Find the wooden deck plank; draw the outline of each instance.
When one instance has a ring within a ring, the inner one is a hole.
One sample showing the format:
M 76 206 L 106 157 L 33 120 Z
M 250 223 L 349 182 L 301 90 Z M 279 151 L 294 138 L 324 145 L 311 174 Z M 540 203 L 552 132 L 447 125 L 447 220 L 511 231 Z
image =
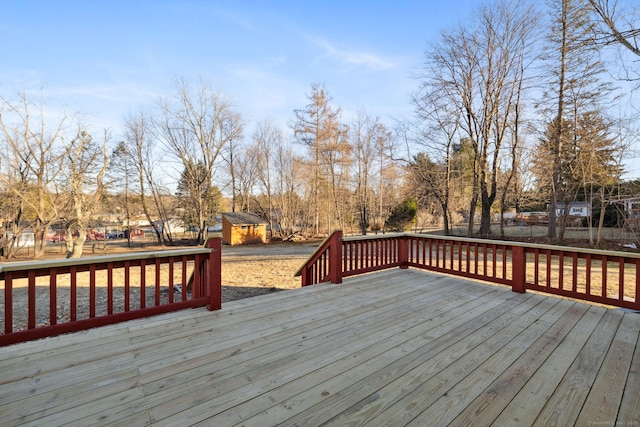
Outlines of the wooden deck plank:
M 322 285 L 227 303 L 221 311 L 187 310 L 0 349 L 0 425 L 216 425 L 347 425 L 544 425 L 549 422 L 578 425 L 584 421 L 637 423 L 640 411 L 640 315 L 533 293 L 517 294 L 509 289 L 415 270 L 398 269 L 346 279 L 342 285 Z
M 314 300 L 310 303 L 302 305 L 277 310 L 262 318 L 259 324 L 249 328 L 245 327 L 246 321 L 242 319 L 228 325 L 216 326 L 214 334 L 206 340 L 201 340 L 202 348 L 197 347 L 197 339 L 195 345 L 191 344 L 189 353 L 185 355 L 182 349 L 194 335 L 168 343 L 164 342 L 157 345 L 150 345 L 136 352 L 136 357 L 141 360 L 141 368 L 143 372 L 159 368 L 152 362 L 160 360 L 162 364 L 166 365 L 183 361 L 166 358 L 166 354 L 172 354 L 171 349 L 176 348 L 176 359 L 186 356 L 195 358 L 202 354 L 209 354 L 212 345 L 229 347 L 233 351 L 237 351 L 235 343 L 251 342 L 263 336 L 271 336 L 278 330 L 288 331 L 293 328 L 322 326 L 323 322 L 332 322 L 341 317 L 350 317 L 354 312 L 365 311 L 371 312 L 374 308 L 361 302 L 357 291 L 351 294 L 341 293 L 339 299 L 332 303 L 331 316 L 326 316 L 327 310 L 324 304 L 327 300 Z M 396 288 L 390 287 L 389 293 L 376 296 L 371 302 L 392 300 L 402 304 L 405 299 L 421 293 L 420 289 L 414 289 L 405 286 Z M 202 332 L 211 335 L 209 327 Z M 326 298 L 333 299 L 329 294 Z M 148 366 L 143 365 L 148 362 Z
M 487 340 L 514 321 L 522 314 L 518 309 L 530 309 L 525 304 L 519 304 L 517 298 L 510 298 L 497 305 L 492 305 L 482 312 L 474 310 L 472 320 L 452 313 L 441 327 L 425 336 L 418 336 L 405 344 L 380 355 L 356 368 L 363 371 L 357 381 L 343 382 L 341 377 L 336 377 L 332 383 L 319 384 L 323 389 L 331 390 L 331 396 L 324 396 L 310 411 L 302 412 L 312 400 L 313 394 L 319 400 L 319 390 L 310 389 L 304 396 L 304 406 L 295 407 L 292 401 L 284 401 L 276 407 L 270 409 L 249 420 L 245 420 L 242 425 L 259 425 L 264 418 L 281 422 L 286 420 L 287 424 L 314 425 L 326 422 L 333 422 L 337 425 L 357 425 L 353 420 L 359 418 L 365 420 L 377 411 L 386 408 L 385 403 L 391 404 L 414 384 L 418 384 L 446 366 L 450 359 Z M 386 399 L 378 399 L 382 395 Z M 515 310 L 508 310 L 515 306 Z
M 632 360 L 619 410 L 619 414 L 617 420 L 620 424 L 633 425 L 640 425 L 640 336 L 637 339 L 635 350 L 633 353 Z M 640 318 L 640 314 L 636 314 Z
M 574 328 L 588 310 L 588 307 L 581 304 L 575 304 L 560 318 L 539 338 L 534 342 L 480 394 L 469 404 L 465 406 L 463 411 L 451 421 L 454 425 L 465 426 L 491 425 L 507 405 L 532 377 L 537 370 Z
M 620 325 L 607 353 L 601 368 L 589 393 L 583 409 L 579 415 L 576 425 L 595 424 L 607 424 L 611 425 L 620 424 L 628 425 L 631 420 L 617 420 L 618 406 L 620 404 L 629 373 L 633 355 L 638 339 L 638 330 L 640 326 L 640 316 L 627 313 L 621 320 Z M 640 407 L 637 407 L 638 413 L 640 413 Z
M 421 384 L 377 417 L 371 423 L 383 423 L 398 420 L 408 425 L 425 425 L 425 418 L 431 418 L 430 425 L 445 425 L 459 413 L 465 405 L 469 403 L 490 384 L 498 372 L 505 369 L 524 352 L 527 347 L 544 333 L 549 322 L 555 321 L 570 308 L 567 302 L 562 301 L 554 304 L 541 314 L 533 311 L 530 316 L 523 315 L 520 322 L 513 322 L 508 333 L 499 335 L 496 340 L 488 340 L 460 357 L 429 380 Z
M 195 341 L 197 332 L 211 330 L 211 324 L 196 321 L 198 317 L 206 316 L 209 321 L 212 316 L 223 317 L 216 320 L 216 330 L 220 330 L 231 325 L 242 328 L 232 316 L 236 304 L 229 303 L 225 308 L 224 316 L 220 316 L 218 312 L 210 312 L 203 310 L 187 310 L 173 314 L 171 313 L 131 322 L 125 322 L 105 328 L 98 328 L 69 335 L 55 337 L 47 339 L 47 351 L 34 353 L 30 350 L 38 341 L 30 342 L 6 348 L 7 357 L 0 362 L 0 367 L 13 365 L 10 375 L 0 379 L 0 383 L 14 381 L 51 371 L 77 366 L 86 362 L 93 362 L 97 355 L 107 358 L 119 354 L 123 349 L 127 351 L 148 348 L 155 343 L 160 345 L 162 355 L 166 355 L 166 343 L 172 341 L 173 336 L 183 338 L 185 327 L 193 332 L 185 339 Z M 241 307 L 252 307 L 251 316 L 244 316 L 242 321 L 251 321 L 279 309 L 285 311 L 291 307 L 291 295 L 282 291 L 279 295 L 272 294 L 265 296 L 265 303 L 258 302 L 237 304 Z M 310 294 L 326 293 L 323 286 L 303 289 Z M 209 346 L 217 340 L 223 341 L 228 337 L 217 334 L 205 341 Z M 357 293 L 362 291 L 364 283 L 354 287 L 353 292 Z M 66 355 L 66 357 L 49 358 L 51 354 Z M 263 318 L 265 325 L 269 325 L 269 318 Z M 168 322 L 164 319 L 177 319 L 176 322 Z M 307 296 L 305 303 L 313 300 Z M 121 337 L 127 331 L 126 339 Z M 64 345 L 66 339 L 70 342 Z
M 234 419 L 240 415 L 243 419 L 243 425 L 260 425 L 267 419 L 274 423 L 287 421 L 288 424 L 312 425 L 321 420 L 297 419 L 287 420 L 293 413 L 302 411 L 322 401 L 326 405 L 331 399 L 344 403 L 345 398 L 353 397 L 355 393 L 371 387 L 371 379 L 363 380 L 372 372 L 383 368 L 394 361 L 405 356 L 420 357 L 420 350 L 428 345 L 432 349 L 437 348 L 436 343 L 445 348 L 457 341 L 462 333 L 462 327 L 454 333 L 446 333 L 452 330 L 451 318 L 466 328 L 478 328 L 477 316 L 482 309 L 486 314 L 500 302 L 493 292 L 485 305 L 470 311 L 466 306 L 450 308 L 446 307 L 439 311 L 433 311 L 430 318 L 424 322 L 418 322 L 416 318 L 411 328 L 404 329 L 402 334 L 388 336 L 381 342 L 330 364 L 325 364 L 316 371 L 269 391 L 268 395 L 263 395 L 260 402 L 247 402 L 208 420 L 217 425 L 229 425 L 234 423 Z M 326 413 L 328 408 L 314 408 L 313 412 L 319 414 Z M 326 398 L 330 394 L 334 399 Z M 346 391 L 340 388 L 348 387 Z M 444 318 L 443 313 L 449 314 Z M 255 418 L 248 419 L 249 415 Z
M 114 372 L 109 372 L 100 377 L 85 381 L 78 379 L 76 383 L 56 388 L 46 392 L 39 390 L 27 399 L 29 405 L 25 405 L 25 400 L 21 399 L 9 404 L 0 407 L 0 425 L 22 424 L 28 422 L 36 422 L 49 415 L 66 411 L 74 412 L 75 408 L 86 405 L 90 406 L 96 399 L 108 397 L 121 393 L 125 393 L 129 390 L 136 388 L 138 371 L 134 368 L 129 368 L 125 370 Z
M 623 315 L 621 310 L 607 310 L 597 326 L 581 350 L 554 392 L 547 400 L 543 409 L 536 419 L 534 426 L 563 425 L 574 425 L 577 419 L 592 386 Z
M 564 374 L 573 362 L 604 314 L 606 309 L 596 306 L 591 306 L 573 330 L 564 339 L 523 387 L 494 421 L 495 425 L 516 425 L 525 427 L 532 425 L 538 415 L 562 379 Z
M 216 392 L 222 393 L 220 407 L 236 405 L 246 399 L 246 393 L 255 393 L 263 387 L 271 388 L 314 371 L 319 367 L 361 352 L 369 345 L 377 345 L 387 337 L 393 336 L 423 318 L 432 316 L 425 308 L 421 298 L 412 298 L 414 308 L 398 306 L 405 314 L 401 315 L 396 311 L 389 312 L 389 316 L 373 315 L 367 322 L 357 319 L 323 338 L 319 343 L 314 340 L 300 341 L 289 351 L 274 353 L 275 359 L 255 359 L 243 365 L 242 374 L 216 381 Z M 188 399 L 182 399 L 182 406 L 177 409 L 186 413 L 177 412 L 166 420 L 170 423 L 183 418 L 199 421 L 200 410 L 210 413 L 215 411 L 218 400 L 204 399 L 202 403 L 195 405 Z M 155 405 L 158 412 L 162 412 L 162 416 L 153 412 L 154 420 L 167 416 L 169 410 L 177 410 L 169 405 Z M 201 381 L 203 385 L 210 384 L 209 376 Z M 192 382 L 187 385 L 191 388 L 199 384 Z M 489 296 L 486 302 L 487 306 L 492 302 Z M 295 369 L 292 369 L 291 363 L 295 363 Z M 174 400 L 171 404 L 181 403 Z M 459 309 L 452 305 L 451 309 Z

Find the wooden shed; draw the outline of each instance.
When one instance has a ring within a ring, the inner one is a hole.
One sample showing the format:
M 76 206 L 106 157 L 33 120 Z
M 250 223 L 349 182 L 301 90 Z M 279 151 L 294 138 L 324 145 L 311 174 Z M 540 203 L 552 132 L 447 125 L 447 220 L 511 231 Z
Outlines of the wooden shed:
M 222 213 L 222 238 L 223 242 L 230 245 L 234 245 L 254 243 L 266 243 L 267 229 L 267 222 L 257 215 L 252 213 L 244 212 L 238 212 L 234 213 Z

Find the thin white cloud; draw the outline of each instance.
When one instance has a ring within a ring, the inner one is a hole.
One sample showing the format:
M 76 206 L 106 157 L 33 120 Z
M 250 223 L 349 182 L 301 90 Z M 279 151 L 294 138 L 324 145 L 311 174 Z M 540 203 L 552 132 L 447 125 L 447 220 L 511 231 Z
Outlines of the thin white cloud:
M 350 51 L 339 49 L 325 39 L 315 36 L 308 36 L 307 39 L 313 44 L 321 48 L 324 52 L 323 57 L 327 58 L 331 58 L 351 66 L 364 66 L 376 70 L 387 70 L 395 67 L 395 63 L 379 55 L 370 52 Z

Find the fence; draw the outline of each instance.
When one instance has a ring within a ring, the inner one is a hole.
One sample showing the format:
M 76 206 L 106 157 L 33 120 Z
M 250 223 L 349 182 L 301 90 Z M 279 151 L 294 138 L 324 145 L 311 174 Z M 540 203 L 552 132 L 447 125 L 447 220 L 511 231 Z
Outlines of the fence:
M 4 288 L 0 297 L 0 325 L 4 333 L 0 337 L 0 346 L 85 329 L 187 308 L 207 306 L 211 310 L 221 309 L 221 243 L 219 239 L 209 239 L 205 247 L 155 252 L 141 252 L 119 255 L 58 260 L 0 264 L 0 285 Z
M 640 311 L 640 255 L 633 253 L 584 249 L 546 245 L 530 245 L 514 242 L 416 234 L 396 234 L 369 236 L 342 237 L 342 231 L 337 231 L 324 241 L 297 273 L 302 277 L 302 287 L 323 282 L 341 283 L 344 277 L 395 267 L 404 268 L 412 267 L 511 286 L 514 291 L 524 293 L 527 289 Z

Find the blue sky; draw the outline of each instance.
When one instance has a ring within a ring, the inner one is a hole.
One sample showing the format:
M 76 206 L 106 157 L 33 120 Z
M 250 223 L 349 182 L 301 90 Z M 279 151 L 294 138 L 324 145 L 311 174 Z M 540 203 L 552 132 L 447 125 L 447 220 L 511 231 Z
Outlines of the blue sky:
M 66 1 L 0 0 L 0 95 L 10 98 L 21 90 L 37 92 L 42 87 L 50 108 L 81 114 L 90 131 L 97 133 L 108 127 L 114 139 L 120 138 L 123 118 L 129 113 L 153 107 L 159 97 L 172 95 L 174 80 L 179 77 L 195 82 L 201 77 L 233 103 L 248 125 L 245 134 L 250 135 L 255 122 L 270 118 L 286 132 L 296 109 L 305 108 L 312 83 L 322 83 L 333 98 L 333 105 L 343 108 L 343 120 L 349 122 L 360 108 L 390 124 L 411 114 L 410 94 L 419 85 L 414 76 L 428 44 L 437 40 L 440 32 L 468 19 L 472 10 L 483 3 L 479 0 L 303 1 L 87 0 Z M 627 177 L 640 176 L 640 159 L 632 159 L 627 165 Z M 624 98 L 620 108 L 626 109 L 634 100 Z M 545 0 L 534 0 L 542 7 Z
M 352 116 L 360 107 L 386 121 L 410 113 L 409 94 L 418 85 L 412 76 L 428 43 L 436 38 L 440 30 L 465 18 L 477 0 L 431 1 L 154 1 L 5 1 L 0 2 L 0 50 L 3 56 L 0 71 L 0 94 L 7 97 L 23 89 L 36 90 L 43 86 L 45 94 L 70 113 L 80 112 L 93 129 L 110 128 L 116 135 L 126 114 L 154 104 L 157 97 L 170 95 L 174 78 L 179 76 L 194 81 L 202 77 L 233 102 L 249 124 L 269 117 L 284 128 L 293 117 L 293 109 L 305 107 L 312 83 L 323 83 L 346 117 Z

